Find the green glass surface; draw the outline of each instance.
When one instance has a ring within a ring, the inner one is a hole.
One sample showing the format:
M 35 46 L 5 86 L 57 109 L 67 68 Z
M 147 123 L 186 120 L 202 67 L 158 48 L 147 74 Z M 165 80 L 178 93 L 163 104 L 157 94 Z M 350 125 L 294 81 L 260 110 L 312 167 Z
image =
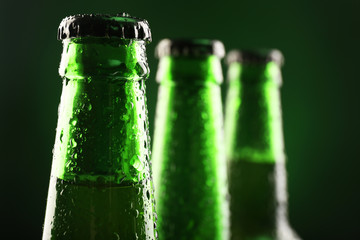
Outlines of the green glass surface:
M 56 134 L 50 183 L 44 228 L 43 239 L 155 239 L 156 232 L 154 228 L 155 222 L 153 187 L 149 163 L 150 145 L 144 80 L 148 77 L 149 71 L 146 59 L 145 42 L 111 38 L 97 38 L 87 37 L 63 40 L 64 47 L 59 72 L 63 79 L 63 87 L 59 109 L 59 114 Z
M 282 126 L 280 96 L 279 88 L 282 82 L 280 68 L 276 63 L 270 61 L 266 64 L 256 63 L 243 64 L 236 62 L 230 64 L 228 72 L 229 84 L 226 105 L 225 125 L 226 151 L 228 164 L 231 222 L 231 240 L 288 240 L 299 239 L 290 227 L 287 218 L 287 198 L 286 181 L 285 158 Z
M 167 56 L 160 59 L 157 75 L 157 79 L 160 83 L 156 115 L 153 151 L 152 157 L 157 206 L 159 236 L 164 239 L 228 239 L 228 206 L 225 198 L 227 193 L 226 166 L 223 145 L 222 126 L 223 126 L 221 97 L 219 84 L 222 80 L 222 75 L 220 61 L 217 56 L 199 57 L 175 57 Z

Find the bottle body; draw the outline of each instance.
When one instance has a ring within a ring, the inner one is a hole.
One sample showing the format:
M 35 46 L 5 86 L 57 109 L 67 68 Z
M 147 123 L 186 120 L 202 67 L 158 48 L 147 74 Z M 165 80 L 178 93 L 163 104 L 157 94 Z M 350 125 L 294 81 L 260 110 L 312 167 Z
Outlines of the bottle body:
M 157 78 L 160 83 L 156 115 L 154 141 L 152 159 L 153 163 L 155 187 L 159 189 L 156 193 L 157 209 L 159 220 L 159 234 L 165 239 L 227 239 L 227 225 L 228 209 L 226 199 L 226 172 L 223 146 L 222 125 L 222 110 L 219 81 L 221 77 L 221 68 L 219 59 L 214 56 L 200 58 L 176 57 L 167 56 L 160 59 Z
M 156 234 L 154 228 L 154 206 L 153 189 L 149 161 L 149 146 L 148 123 L 144 81 L 149 73 L 146 61 L 144 42 L 119 39 L 88 38 L 64 40 L 64 50 L 59 71 L 63 79 L 63 84 L 53 157 L 51 176 L 44 228 L 43 239 L 154 239 Z
M 289 240 L 298 238 L 288 224 L 287 213 L 287 197 L 285 160 L 282 127 L 280 96 L 279 87 L 281 83 L 281 74 L 279 66 L 272 61 L 264 63 L 246 63 L 234 62 L 229 65 L 229 87 L 227 96 L 225 122 L 226 150 L 228 165 L 231 220 L 231 239 L 246 239 L 253 240 L 260 239 Z

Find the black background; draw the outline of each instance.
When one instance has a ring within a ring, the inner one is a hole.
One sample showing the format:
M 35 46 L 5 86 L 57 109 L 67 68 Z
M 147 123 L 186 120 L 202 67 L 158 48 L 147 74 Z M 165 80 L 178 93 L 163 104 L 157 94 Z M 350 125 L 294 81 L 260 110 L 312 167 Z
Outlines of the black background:
M 147 92 L 150 123 L 152 134 L 155 105 L 157 96 L 157 85 L 154 80 L 157 64 L 153 54 L 156 45 L 160 39 L 167 37 L 190 37 L 213 38 L 223 41 L 227 50 L 245 47 L 269 47 L 281 49 L 285 57 L 283 72 L 284 84 L 282 90 L 282 99 L 285 140 L 288 158 L 288 177 L 290 221 L 303 239 L 358 239 L 360 232 L 359 156 L 359 90 L 360 84 L 359 73 L 359 19 L 360 1 L 345 0 L 334 2 L 316 0 L 278 1 L 242 0 L 234 1 L 170 1 L 113 1 L 109 0 L 95 1 L 40 1 L 0 1 L 0 42 L 1 54 L 0 63 L 1 150 L 1 232 L 11 239 L 40 239 L 42 231 L 57 117 L 57 108 L 61 92 L 61 80 L 57 72 L 62 49 L 61 42 L 56 41 L 57 27 L 63 17 L 79 13 L 116 13 L 125 11 L 149 21 L 153 35 L 153 43 L 148 46 L 148 58 L 152 73 L 147 82 Z

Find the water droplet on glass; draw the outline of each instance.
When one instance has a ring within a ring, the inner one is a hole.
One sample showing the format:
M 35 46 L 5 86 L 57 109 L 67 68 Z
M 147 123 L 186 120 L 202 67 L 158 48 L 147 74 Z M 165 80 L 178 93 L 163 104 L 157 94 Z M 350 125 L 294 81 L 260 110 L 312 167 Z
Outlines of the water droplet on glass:
M 79 182 L 80 178 L 77 174 L 76 177 L 75 175 L 73 179 L 74 183 L 75 183 Z M 79 168 L 78 168 L 79 170 L 81 169 Z
M 70 142 L 72 148 L 75 148 L 77 145 L 77 143 L 73 137 Z
M 144 169 L 143 163 L 141 161 L 139 156 L 138 155 L 134 155 L 131 160 L 130 162 L 131 164 L 136 170 L 141 171 Z
M 65 81 L 65 85 L 67 86 L 70 80 L 71 79 L 66 78 L 64 79 Z M 65 75 L 67 73 L 67 69 L 65 69 Z
M 71 161 L 67 161 L 65 165 L 68 169 L 69 168 L 71 164 Z
M 206 119 L 205 120 L 208 118 L 208 114 L 205 112 L 201 113 L 201 115 L 202 119 Z
M 133 102 L 127 102 L 125 106 L 128 110 L 129 110 L 133 109 L 134 105 Z
M 172 112 L 171 117 L 173 119 L 177 119 L 178 116 L 176 112 Z
M 60 142 L 62 142 L 63 134 L 63 130 L 61 130 L 60 137 Z
M 129 116 L 127 114 L 123 114 L 125 115 L 122 115 L 121 119 L 124 121 L 128 121 L 129 120 Z
M 75 119 L 71 121 L 71 123 L 74 127 L 77 123 L 77 119 L 76 121 Z

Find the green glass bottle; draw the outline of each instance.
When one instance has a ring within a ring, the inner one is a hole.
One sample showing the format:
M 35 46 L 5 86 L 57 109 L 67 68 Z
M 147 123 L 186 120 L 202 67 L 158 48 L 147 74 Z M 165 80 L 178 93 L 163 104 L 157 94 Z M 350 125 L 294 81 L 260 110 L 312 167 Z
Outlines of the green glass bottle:
M 59 71 L 63 84 L 56 135 L 44 228 L 43 239 L 156 239 L 153 187 L 149 161 L 149 145 L 148 122 L 144 80 L 150 75 L 146 57 L 145 46 L 151 39 L 150 29 L 146 20 L 135 18 L 125 14 L 116 15 L 78 15 L 64 18 L 59 27 L 58 37 L 63 43 L 63 51 Z
M 157 205 L 159 235 L 164 239 L 190 240 L 195 239 L 228 239 L 228 206 L 226 201 L 227 191 L 226 164 L 222 131 L 223 123 L 220 84 L 223 79 L 220 59 L 224 56 L 224 48 L 221 42 L 208 40 L 193 40 L 189 39 L 175 40 L 163 39 L 156 48 L 156 55 L 160 60 L 156 78 L 160 84 L 157 104 L 152 158 L 155 188 L 159 189 L 155 193 Z
M 287 214 L 287 197 L 285 159 L 281 110 L 280 93 L 279 89 L 282 83 L 281 72 L 280 68 L 283 61 L 282 53 L 277 50 L 255 50 L 239 51 L 233 50 L 228 55 L 226 60 L 229 64 L 228 75 L 229 85 L 226 103 L 225 127 L 226 151 L 228 162 L 231 223 L 231 240 L 288 240 L 299 239 L 289 225 Z

